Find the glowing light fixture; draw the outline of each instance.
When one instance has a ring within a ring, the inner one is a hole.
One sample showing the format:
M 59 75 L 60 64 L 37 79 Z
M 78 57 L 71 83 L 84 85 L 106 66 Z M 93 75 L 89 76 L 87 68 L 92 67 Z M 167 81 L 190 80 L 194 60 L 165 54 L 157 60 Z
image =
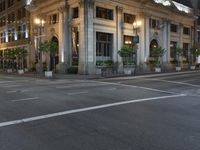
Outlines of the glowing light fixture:
M 33 0 L 26 0 L 26 5 L 30 5 L 32 1 Z
M 165 6 L 170 6 L 171 4 L 169 0 L 154 0 L 154 2 L 161 4 Z

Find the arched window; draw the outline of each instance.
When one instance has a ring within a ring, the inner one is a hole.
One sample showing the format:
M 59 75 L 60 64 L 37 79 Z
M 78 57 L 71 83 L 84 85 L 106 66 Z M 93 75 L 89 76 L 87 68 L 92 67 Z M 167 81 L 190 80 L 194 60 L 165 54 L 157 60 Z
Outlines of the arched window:
M 51 55 L 50 53 L 50 68 L 51 70 L 55 69 L 56 70 L 55 66 L 56 68 L 56 66 L 59 62 L 59 50 L 56 51 L 58 52 L 54 55 Z M 51 40 L 51 41 L 57 43 L 55 44 L 59 45 L 59 42 L 57 37 L 53 36 Z
M 156 39 L 153 39 L 150 44 L 150 57 L 152 57 L 152 49 L 158 47 L 158 43 Z

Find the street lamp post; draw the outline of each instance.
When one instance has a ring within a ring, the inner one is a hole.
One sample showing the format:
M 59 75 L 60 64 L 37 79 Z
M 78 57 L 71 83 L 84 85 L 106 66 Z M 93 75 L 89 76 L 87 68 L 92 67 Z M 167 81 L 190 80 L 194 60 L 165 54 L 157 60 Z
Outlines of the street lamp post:
M 39 50 L 40 44 L 41 46 L 42 38 L 42 32 L 44 25 L 45 21 L 42 19 L 36 18 L 35 21 L 34 21 L 37 26 L 39 30 L 39 35 L 37 37 L 37 58 L 35 59 L 39 60 L 39 73 L 42 73 L 43 69 L 42 62 L 42 51 Z
M 138 56 L 137 52 L 138 48 L 137 43 L 138 45 L 140 38 L 139 40 L 138 29 L 139 29 L 141 25 L 141 21 L 134 21 L 133 23 L 133 33 L 134 31 L 136 32 L 132 34 L 135 34 L 135 36 L 133 36 L 133 45 L 134 43 L 133 48 L 135 44 L 136 49 L 135 56 L 135 58 L 136 66 L 134 74 L 136 74 L 137 64 L 137 58 L 138 60 L 137 56 L 138 58 L 137 54 Z

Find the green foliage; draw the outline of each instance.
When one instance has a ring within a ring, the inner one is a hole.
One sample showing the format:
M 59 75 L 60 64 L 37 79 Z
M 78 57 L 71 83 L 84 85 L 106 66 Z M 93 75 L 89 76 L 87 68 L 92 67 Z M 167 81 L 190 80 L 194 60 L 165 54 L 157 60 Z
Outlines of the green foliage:
M 67 72 L 70 74 L 77 74 L 78 72 L 78 67 L 73 66 L 69 68 L 68 67 Z
M 106 60 L 108 61 L 104 61 L 104 63 L 107 67 L 111 67 L 113 65 L 113 61 L 111 60 Z
M 160 46 L 156 47 L 152 49 L 151 50 L 151 54 L 153 58 L 154 56 L 155 62 L 155 63 L 158 67 L 160 64 L 160 60 L 164 55 L 166 51 L 165 49 Z
M 23 59 L 27 56 L 28 52 L 25 48 L 16 48 L 16 49 L 14 53 L 15 56 L 19 59 Z
M 48 53 L 49 52 L 51 53 L 49 54 L 55 55 L 56 54 L 58 50 L 58 46 L 56 42 L 50 41 L 46 41 L 42 43 L 40 43 L 39 50 L 39 51 Z
M 23 48 L 16 48 L 14 54 L 12 55 L 15 55 L 17 59 L 19 68 L 22 69 L 24 68 L 24 63 L 23 62 L 25 58 L 28 54 L 28 53 L 27 49 Z
M 183 54 L 183 49 L 179 47 L 176 47 L 172 50 L 174 50 L 175 56 L 174 60 L 176 60 L 177 57 L 177 66 L 180 66 L 180 56 L 184 55 Z
M 107 60 L 105 61 L 96 61 L 96 66 L 101 66 L 108 67 L 112 67 L 113 65 L 113 61 L 111 60 Z
M 175 65 L 176 64 L 179 62 L 175 59 L 175 60 L 170 61 L 170 63 Z
M 128 61 L 123 61 L 123 64 L 126 65 L 131 65 L 129 66 L 133 65 L 136 65 L 136 62 L 133 60 L 126 60 Z
M 135 51 L 135 49 L 133 48 L 128 47 L 130 46 L 124 45 L 122 47 L 118 52 L 118 54 L 122 57 L 128 57 L 132 55 Z
M 190 50 L 191 54 L 196 57 L 200 55 L 200 49 L 196 48 L 197 47 L 192 47 Z
M 154 58 L 158 58 L 163 56 L 165 54 L 166 50 L 160 46 L 156 47 L 151 50 L 151 53 Z
M 182 56 L 183 54 L 183 49 L 179 47 L 176 47 L 174 50 L 174 51 L 177 57 L 178 56 Z

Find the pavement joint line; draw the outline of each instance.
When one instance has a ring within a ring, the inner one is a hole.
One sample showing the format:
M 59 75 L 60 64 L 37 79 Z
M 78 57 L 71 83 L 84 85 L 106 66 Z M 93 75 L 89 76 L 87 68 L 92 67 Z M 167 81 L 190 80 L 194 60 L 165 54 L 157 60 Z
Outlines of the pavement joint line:
M 18 91 L 8 91 L 6 92 L 7 94 L 12 93 L 16 93 Z
M 23 86 L 21 85 L 5 85 L 1 87 L 7 88 L 18 87 Z
M 161 90 L 152 88 L 137 86 L 131 85 L 119 83 L 108 82 L 96 81 L 97 82 L 103 83 L 111 85 L 125 86 L 126 87 L 137 88 L 146 90 L 158 92 L 170 94 L 176 94 L 178 93 L 167 91 Z
M 38 100 L 40 98 L 38 97 L 33 97 L 31 98 L 27 98 L 15 100 L 11 100 L 9 101 L 16 102 L 27 101 L 34 100 Z
M 160 81 L 168 83 L 171 83 L 185 85 L 195 87 L 200 88 L 200 85 L 197 85 L 184 82 L 172 81 L 159 79 L 144 79 L 147 80 Z
M 112 91 L 117 90 L 117 88 L 110 88 L 106 90 Z
M 14 81 L 0 81 L 0 84 L 11 83 L 16 82 Z
M 124 101 L 112 103 L 100 105 L 89 107 L 82 108 L 70 110 L 65 111 L 61 112 L 54 113 L 45 115 L 43 115 L 32 117 L 16 120 L 11 121 L 3 122 L 0 123 L 0 128 L 13 125 L 21 124 L 36 121 L 51 118 L 72 114 L 83 112 L 95 110 L 101 109 L 108 108 L 116 106 L 124 105 L 134 103 L 149 101 L 156 100 L 171 98 L 182 97 L 188 96 L 185 94 L 179 94 L 177 95 L 163 96 L 159 97 L 147 98 L 142 99 L 138 99 L 126 101 Z
M 21 93 L 29 92 L 31 90 L 20 90 Z
M 84 84 L 80 83 L 82 84 L 78 84 L 78 83 L 74 85 L 67 85 L 57 86 L 54 88 L 59 89 L 64 89 L 76 87 L 87 87 L 85 86 L 90 87 L 99 86 L 103 86 L 107 84 L 100 84 L 96 85 L 92 84 L 89 85 L 88 83 Z M 91 83 L 95 83 L 93 82 L 88 82 Z M 97 82 L 96 81 L 96 83 L 97 83 Z
M 66 94 L 70 96 L 74 95 L 87 94 L 89 92 L 87 91 L 81 91 L 83 92 L 78 92 L 68 93 Z

